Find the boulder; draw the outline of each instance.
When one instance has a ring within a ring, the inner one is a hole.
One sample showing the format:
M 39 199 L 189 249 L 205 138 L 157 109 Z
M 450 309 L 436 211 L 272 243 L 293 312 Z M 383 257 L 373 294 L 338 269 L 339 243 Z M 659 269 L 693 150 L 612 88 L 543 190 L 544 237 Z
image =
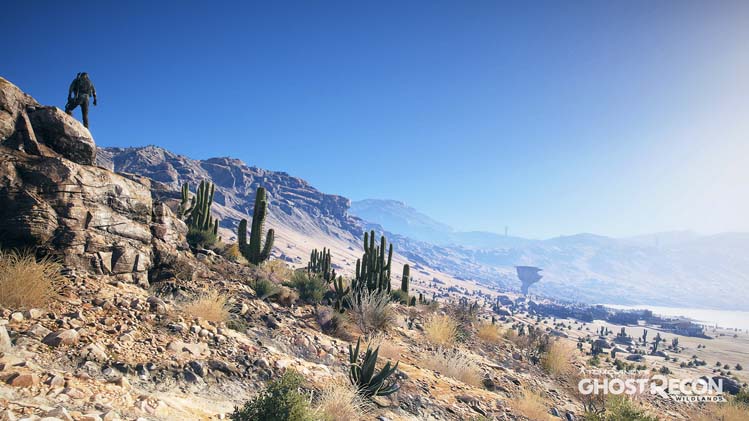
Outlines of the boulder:
M 8 352 L 11 350 L 12 344 L 11 340 L 5 326 L 1 325 L 0 326 L 0 352 Z
M 61 345 L 74 345 L 78 343 L 79 337 L 78 332 L 72 329 L 68 329 L 55 332 L 51 333 L 42 339 L 42 342 L 47 345 L 54 347 L 57 347 Z
M 82 165 L 94 165 L 96 161 L 96 146 L 88 129 L 75 119 L 56 107 L 37 107 L 29 112 L 29 117 L 37 140 L 41 143 L 46 145 L 65 158 Z

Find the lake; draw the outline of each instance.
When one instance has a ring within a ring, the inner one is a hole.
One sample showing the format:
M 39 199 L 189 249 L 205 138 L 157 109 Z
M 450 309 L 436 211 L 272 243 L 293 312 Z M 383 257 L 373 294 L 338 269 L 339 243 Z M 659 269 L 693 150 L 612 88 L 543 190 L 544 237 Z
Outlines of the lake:
M 603 304 L 604 306 L 616 309 L 647 309 L 658 315 L 672 317 L 682 316 L 711 327 L 716 325 L 726 328 L 736 328 L 749 330 L 749 312 L 741 311 L 729 311 L 705 309 L 680 308 L 644 305 L 631 306 L 627 305 Z

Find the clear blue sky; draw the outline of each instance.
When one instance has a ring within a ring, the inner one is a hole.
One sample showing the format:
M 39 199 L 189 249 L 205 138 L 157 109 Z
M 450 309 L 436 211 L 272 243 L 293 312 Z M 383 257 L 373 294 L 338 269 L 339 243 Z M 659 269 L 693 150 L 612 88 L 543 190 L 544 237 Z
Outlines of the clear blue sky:
M 584 1 L 514 2 L 450 1 L 232 2 L 143 2 L 17 1 L 5 3 L 0 19 L 3 49 L 0 73 L 42 102 L 63 107 L 69 82 L 79 70 L 89 72 L 99 94 L 99 106 L 91 110 L 91 129 L 100 146 L 158 145 L 193 158 L 233 155 L 253 165 L 300 175 L 321 190 L 354 198 L 388 198 L 401 200 L 457 228 L 503 231 L 506 224 L 514 235 L 544 237 L 583 232 L 622 236 L 680 228 L 709 233 L 749 228 L 749 1 Z

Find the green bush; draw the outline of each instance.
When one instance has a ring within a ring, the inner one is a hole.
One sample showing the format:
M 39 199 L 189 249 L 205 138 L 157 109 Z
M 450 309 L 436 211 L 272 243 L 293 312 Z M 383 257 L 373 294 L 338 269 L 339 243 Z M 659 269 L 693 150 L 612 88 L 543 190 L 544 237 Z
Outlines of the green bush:
M 217 236 L 212 231 L 208 230 L 202 230 L 195 228 L 191 227 L 188 232 L 187 236 L 187 240 L 190 245 L 195 248 L 207 248 L 215 244 L 217 240 Z
M 329 290 L 327 282 L 319 275 L 315 274 L 309 275 L 304 271 L 296 271 L 288 285 L 289 286 L 297 290 L 301 299 L 306 302 L 313 304 L 319 303 L 322 299 L 324 294 Z
M 237 407 L 229 417 L 234 421 L 312 421 L 314 418 L 307 399 L 299 390 L 304 379 L 299 373 L 289 370 L 280 379 L 270 382 L 266 388 L 257 397 L 246 403 L 241 409 Z
M 658 418 L 647 414 L 644 410 L 637 408 L 635 404 L 629 399 L 625 397 L 618 396 L 607 399 L 605 406 L 605 411 L 602 413 L 586 412 L 583 416 L 583 421 L 658 421 Z
M 257 295 L 260 299 L 264 299 L 279 293 L 279 287 L 271 281 L 267 279 L 263 278 L 259 278 L 251 285 Z
M 749 389 L 746 388 L 742 388 L 737 394 L 734 399 L 735 401 L 744 405 L 749 406 Z
M 391 290 L 390 293 L 391 299 L 393 302 L 397 302 L 405 305 L 406 304 L 408 303 L 409 296 L 407 292 L 406 292 L 399 289 L 397 290 Z

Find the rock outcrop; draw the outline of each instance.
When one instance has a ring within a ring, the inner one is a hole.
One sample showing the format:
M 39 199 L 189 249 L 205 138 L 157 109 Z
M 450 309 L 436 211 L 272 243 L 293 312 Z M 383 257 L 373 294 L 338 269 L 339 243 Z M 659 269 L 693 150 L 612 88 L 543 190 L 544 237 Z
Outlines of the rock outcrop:
M 184 238 L 187 230 L 183 223 L 172 216 L 168 208 L 153 202 L 149 179 L 142 177 L 126 177 L 93 165 L 96 159 L 96 145 L 89 131 L 76 120 L 55 107 L 43 107 L 6 80 L 0 78 L 0 204 L 0 240 L 5 247 L 35 247 L 49 254 L 60 256 L 65 266 L 81 273 L 111 276 L 122 281 L 148 284 L 148 272 L 152 267 L 156 253 L 167 253 L 186 247 Z

